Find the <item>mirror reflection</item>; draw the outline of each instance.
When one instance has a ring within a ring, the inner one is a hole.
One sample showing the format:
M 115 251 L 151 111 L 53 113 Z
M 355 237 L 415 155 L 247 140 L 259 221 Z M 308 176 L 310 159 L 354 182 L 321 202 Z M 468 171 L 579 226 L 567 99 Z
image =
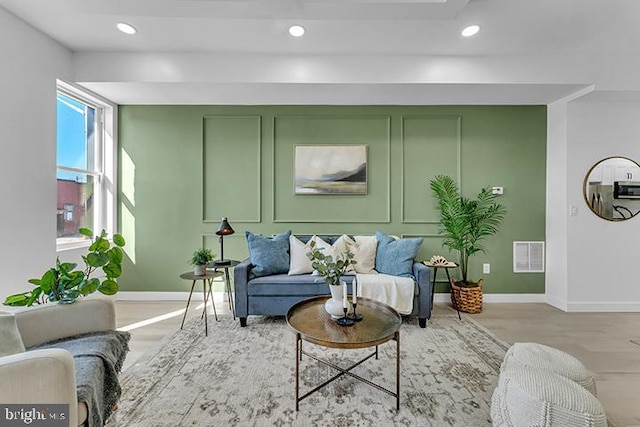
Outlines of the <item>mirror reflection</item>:
M 612 221 L 620 221 L 632 218 L 640 212 L 640 165 L 633 160 L 623 157 L 611 157 L 602 160 L 593 166 L 588 172 L 584 182 L 584 194 L 585 200 L 591 211 L 600 217 Z

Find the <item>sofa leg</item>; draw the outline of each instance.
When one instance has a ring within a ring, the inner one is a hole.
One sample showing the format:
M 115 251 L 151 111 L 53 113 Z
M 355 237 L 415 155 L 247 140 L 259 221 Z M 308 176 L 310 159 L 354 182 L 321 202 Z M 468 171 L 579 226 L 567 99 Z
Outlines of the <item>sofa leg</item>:
M 242 327 L 246 327 L 247 323 L 247 317 L 239 317 L 240 322 L 240 326 Z
M 420 328 L 426 328 L 427 320 L 426 318 L 419 318 L 419 324 Z

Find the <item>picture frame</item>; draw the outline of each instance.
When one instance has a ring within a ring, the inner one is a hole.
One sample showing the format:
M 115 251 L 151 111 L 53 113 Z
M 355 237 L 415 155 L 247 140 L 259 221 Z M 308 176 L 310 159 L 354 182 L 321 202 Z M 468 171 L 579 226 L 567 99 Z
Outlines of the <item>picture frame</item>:
M 367 184 L 367 154 L 368 148 L 366 144 L 345 144 L 343 145 L 295 145 L 294 150 L 294 194 L 299 195 L 366 195 L 368 191 Z

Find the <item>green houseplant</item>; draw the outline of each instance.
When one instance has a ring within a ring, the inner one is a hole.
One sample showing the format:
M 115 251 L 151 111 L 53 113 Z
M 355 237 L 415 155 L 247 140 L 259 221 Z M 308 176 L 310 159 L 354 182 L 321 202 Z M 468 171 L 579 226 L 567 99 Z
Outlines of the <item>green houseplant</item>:
M 86 255 L 82 256 L 85 265 L 83 269 L 77 269 L 77 264 L 61 262 L 58 258 L 54 267 L 47 270 L 41 278 L 28 280 L 36 287 L 29 291 L 8 296 L 4 301 L 4 305 L 13 306 L 30 306 L 47 302 L 72 303 L 81 296 L 85 296 L 97 291 L 106 295 L 112 295 L 118 292 L 119 288 L 116 279 L 121 276 L 122 268 L 123 252 L 121 248 L 125 245 L 125 239 L 119 234 L 113 234 L 113 248 L 105 230 L 95 237 L 90 229 L 80 228 L 79 233 L 93 239 Z M 101 271 L 102 277 L 91 277 Z
M 444 237 L 443 245 L 459 253 L 459 263 L 462 279 L 457 285 L 465 287 L 475 287 L 479 284 L 468 279 L 469 258 L 479 252 L 487 252 L 483 244 L 484 239 L 496 233 L 502 223 L 507 212 L 506 208 L 502 204 L 495 202 L 497 195 L 493 194 L 489 187 L 482 188 L 475 200 L 463 197 L 456 182 L 450 176 L 438 175 L 430 183 L 430 187 L 438 202 L 437 207 L 441 215 L 441 233 Z
M 206 272 L 206 265 L 212 262 L 216 256 L 210 249 L 202 248 L 195 251 L 189 261 L 190 264 L 194 266 L 194 275 L 204 275 Z

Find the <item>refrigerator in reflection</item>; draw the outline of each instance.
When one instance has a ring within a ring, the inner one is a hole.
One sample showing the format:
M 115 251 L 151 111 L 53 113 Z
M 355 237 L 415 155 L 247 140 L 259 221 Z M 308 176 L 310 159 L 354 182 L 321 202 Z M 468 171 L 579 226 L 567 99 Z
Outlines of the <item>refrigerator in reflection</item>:
M 613 219 L 613 185 L 605 185 L 598 183 L 590 183 L 588 189 L 588 200 L 593 211 L 603 218 Z

